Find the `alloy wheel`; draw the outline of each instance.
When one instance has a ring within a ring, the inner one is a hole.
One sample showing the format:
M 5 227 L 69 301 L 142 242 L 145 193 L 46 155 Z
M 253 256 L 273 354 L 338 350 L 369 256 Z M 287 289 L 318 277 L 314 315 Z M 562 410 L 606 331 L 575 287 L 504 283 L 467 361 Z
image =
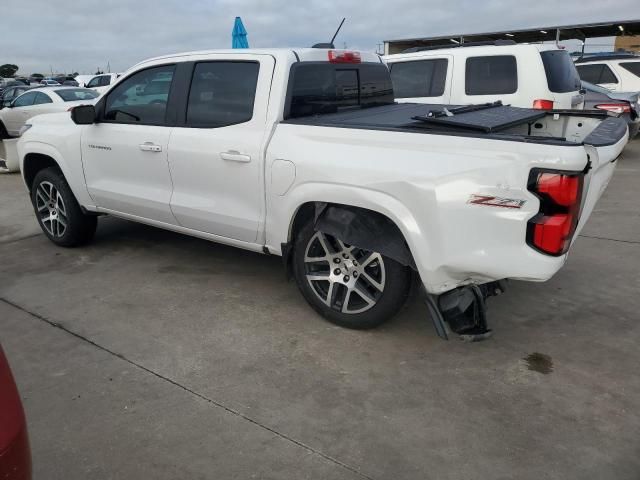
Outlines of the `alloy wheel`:
M 66 233 L 68 221 L 66 207 L 62 196 L 58 190 L 51 182 L 43 181 L 38 186 L 36 192 L 36 209 L 42 224 L 46 231 L 53 237 L 61 238 Z
M 384 292 L 385 284 L 385 267 L 383 258 L 380 254 L 349 245 L 327 234 L 317 231 L 311 238 L 306 247 L 304 261 L 306 279 L 317 297 L 325 304 L 335 310 L 348 314 L 353 314 L 365 312 L 375 306 Z

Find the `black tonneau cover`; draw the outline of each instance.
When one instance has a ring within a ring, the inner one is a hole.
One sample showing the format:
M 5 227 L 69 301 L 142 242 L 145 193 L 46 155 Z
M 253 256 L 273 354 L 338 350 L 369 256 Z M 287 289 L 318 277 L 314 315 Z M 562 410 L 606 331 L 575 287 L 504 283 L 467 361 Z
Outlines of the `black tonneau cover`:
M 469 106 L 433 104 L 396 103 L 387 105 L 303 117 L 286 120 L 282 123 L 345 128 L 429 133 L 438 134 L 479 137 L 524 142 L 569 145 L 580 145 L 562 138 L 526 135 L 504 132 L 505 129 L 518 125 L 531 125 L 544 116 L 552 114 L 583 116 L 607 118 L 607 113 L 600 111 L 557 110 L 549 111 L 495 105 L 488 108 L 472 109 L 464 112 Z M 597 139 L 597 144 L 606 144 L 615 143 L 620 137 L 618 130 L 627 126 L 623 119 L 610 117 L 602 129 L 602 138 Z M 445 109 L 454 113 L 451 117 L 445 113 Z M 594 141 L 596 136 L 592 135 L 588 139 Z M 455 113 L 457 109 L 463 110 Z
M 475 110 L 456 113 L 456 109 L 465 108 L 457 105 L 427 104 L 397 103 L 395 104 L 305 117 L 289 120 L 284 123 L 311 124 L 319 124 L 348 127 L 386 127 L 405 128 L 409 127 L 424 128 L 466 129 L 489 133 L 496 132 L 516 125 L 530 123 L 545 116 L 545 111 L 498 105 L 489 106 Z

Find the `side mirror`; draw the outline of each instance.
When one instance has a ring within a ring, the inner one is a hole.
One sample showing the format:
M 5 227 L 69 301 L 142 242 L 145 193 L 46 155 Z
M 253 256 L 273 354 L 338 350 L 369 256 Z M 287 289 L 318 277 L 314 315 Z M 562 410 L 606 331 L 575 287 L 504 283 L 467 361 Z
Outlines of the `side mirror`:
M 78 125 L 89 125 L 95 123 L 96 117 L 96 113 L 94 105 L 80 105 L 75 107 L 71 111 L 71 117 L 74 123 Z

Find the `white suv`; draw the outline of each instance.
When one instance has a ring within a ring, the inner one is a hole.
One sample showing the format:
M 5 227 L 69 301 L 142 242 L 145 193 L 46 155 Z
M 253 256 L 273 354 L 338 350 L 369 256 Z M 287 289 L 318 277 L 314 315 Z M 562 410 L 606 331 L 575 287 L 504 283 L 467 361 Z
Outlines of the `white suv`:
M 497 42 L 489 45 L 462 45 L 450 48 L 431 48 L 382 57 L 390 69 L 396 98 L 401 102 L 456 104 L 478 104 L 500 100 L 505 103 L 516 107 L 550 109 L 582 109 L 584 100 L 580 92 L 580 78 L 568 53 L 552 45 Z
M 105 74 L 101 74 L 94 76 L 88 83 L 87 81 L 86 87 L 94 90 L 101 94 L 105 92 L 109 87 L 112 84 L 119 78 L 121 74 L 115 73 L 109 73 Z
M 626 53 L 619 54 L 599 55 L 587 56 L 576 60 L 576 67 L 582 80 L 595 84 L 597 84 L 614 91 L 623 92 L 636 92 L 640 91 L 640 56 Z

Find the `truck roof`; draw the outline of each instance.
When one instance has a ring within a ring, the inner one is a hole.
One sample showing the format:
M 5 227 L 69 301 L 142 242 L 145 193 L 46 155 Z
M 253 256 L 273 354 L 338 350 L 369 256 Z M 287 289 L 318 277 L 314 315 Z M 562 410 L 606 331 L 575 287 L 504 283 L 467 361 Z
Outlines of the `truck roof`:
M 362 62 L 370 62 L 381 63 L 380 57 L 377 53 L 363 51 L 338 49 L 324 49 L 304 47 L 305 48 L 265 48 L 243 49 L 218 49 L 184 52 L 171 54 L 150 58 L 136 64 L 132 68 L 149 63 L 154 63 L 160 60 L 174 59 L 178 60 L 193 56 L 217 55 L 221 54 L 230 55 L 253 54 L 270 55 L 279 58 L 293 57 L 300 61 L 327 61 L 329 50 L 340 51 L 351 51 L 360 53 Z

